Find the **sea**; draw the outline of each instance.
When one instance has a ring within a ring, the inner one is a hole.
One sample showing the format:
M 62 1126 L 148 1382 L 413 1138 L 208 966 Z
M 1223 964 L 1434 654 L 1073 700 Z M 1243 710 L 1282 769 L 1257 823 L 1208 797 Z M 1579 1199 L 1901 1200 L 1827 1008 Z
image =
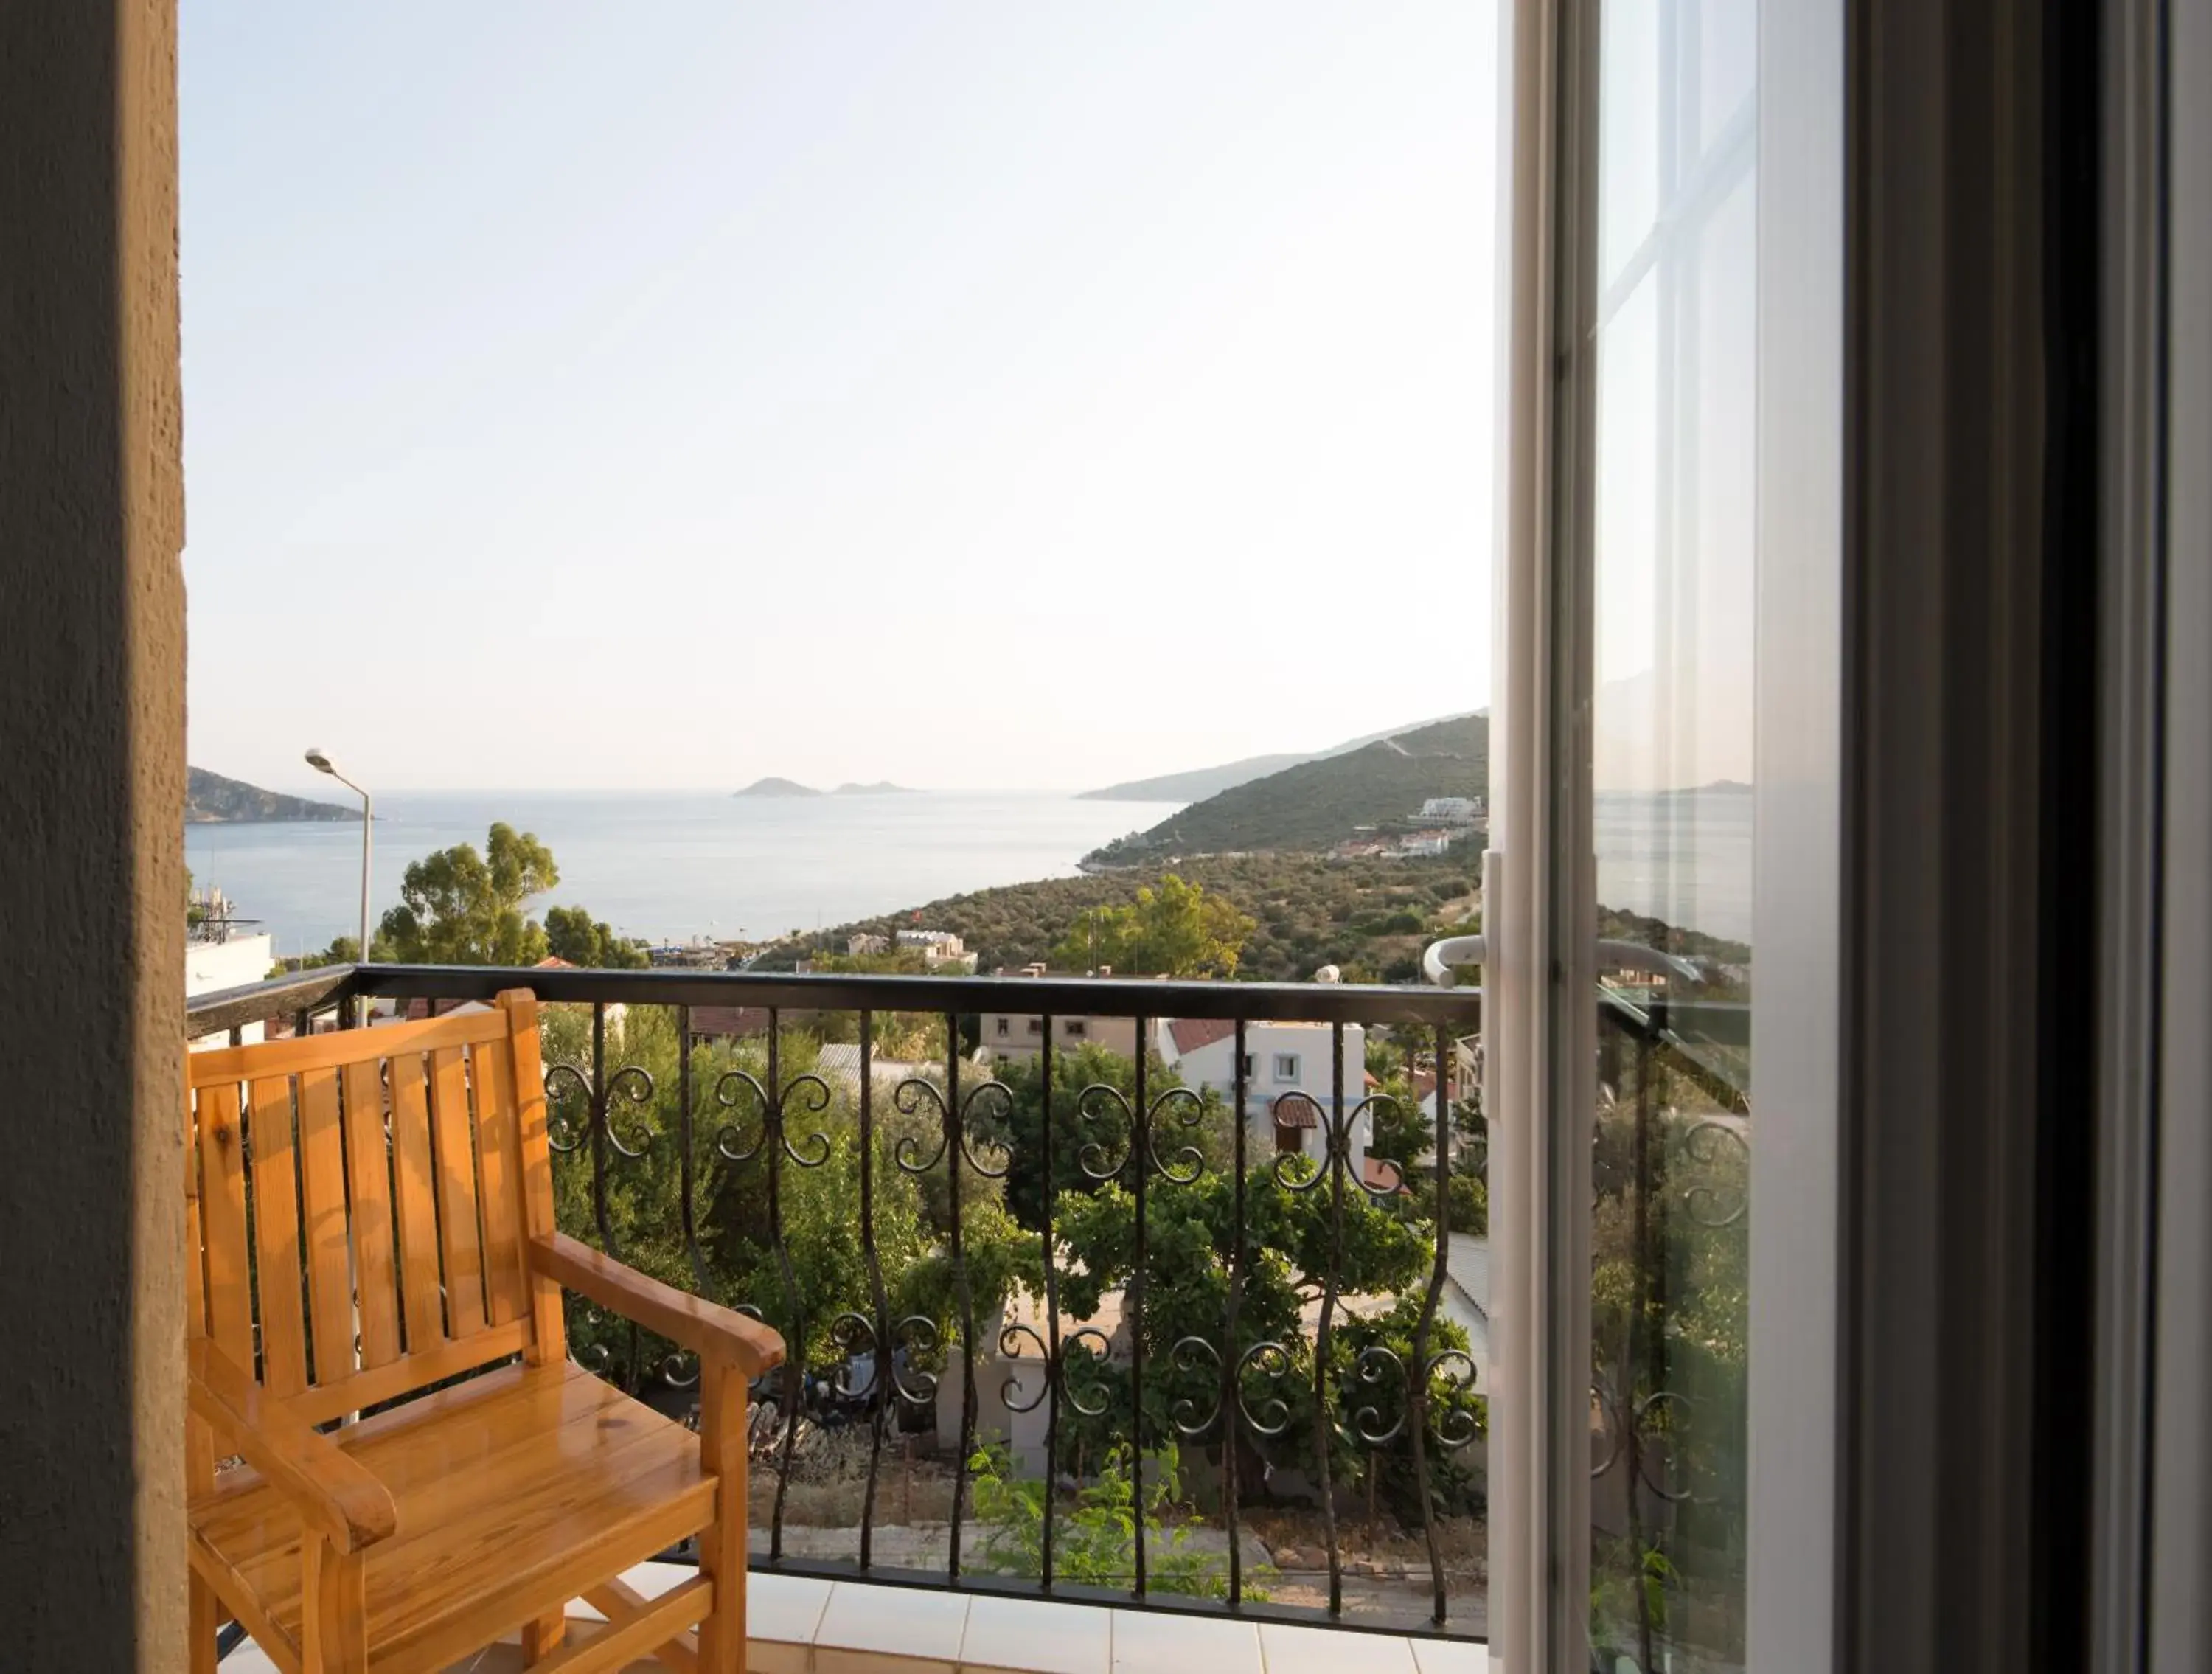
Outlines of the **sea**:
M 379 797 L 373 845 L 372 918 L 396 903 L 407 863 L 462 841 L 482 848 L 495 820 L 533 834 L 554 853 L 561 880 L 542 904 L 583 905 L 620 933 L 663 944 L 699 938 L 757 940 L 828 927 L 994 886 L 1077 874 L 1079 857 L 1110 838 L 1156 825 L 1182 805 L 1081 800 L 1067 793 L 922 791 L 872 796 L 745 799 L 712 792 L 393 792 Z M 1601 900 L 1735 940 L 1750 938 L 1751 797 L 1740 792 L 1601 793 L 1595 810 Z M 188 825 L 185 853 L 197 885 L 220 886 L 249 927 L 270 932 L 279 955 L 319 949 L 357 928 L 361 835 L 356 822 Z
M 1109 839 L 1156 825 L 1182 805 L 1080 800 L 1067 793 L 919 791 L 876 795 L 754 798 L 708 791 L 396 792 L 378 795 L 372 848 L 372 920 L 397 902 L 405 866 L 431 852 L 467 841 L 481 850 L 497 820 L 533 834 L 553 852 L 561 881 L 538 904 L 583 905 L 620 933 L 666 944 L 696 938 L 761 940 L 890 912 L 995 885 L 1075 875 L 1080 857 Z M 220 886 L 239 914 L 272 934 L 280 955 L 320 948 L 357 930 L 361 831 L 356 821 L 187 825 L 185 854 L 197 886 Z

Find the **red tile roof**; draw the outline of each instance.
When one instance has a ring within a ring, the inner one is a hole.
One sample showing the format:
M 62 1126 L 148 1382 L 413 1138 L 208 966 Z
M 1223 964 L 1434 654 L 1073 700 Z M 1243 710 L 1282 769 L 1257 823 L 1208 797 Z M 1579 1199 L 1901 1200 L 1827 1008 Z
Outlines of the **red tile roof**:
M 1403 1178 L 1404 1171 L 1392 1160 L 1370 1155 L 1362 1159 L 1362 1173 L 1364 1183 L 1370 1190 L 1377 1192 L 1410 1190 Z
M 1274 1125 L 1280 1129 L 1318 1129 L 1318 1107 L 1310 1097 L 1301 1094 L 1279 1099 L 1273 1108 Z
M 1169 1031 L 1178 1055 L 1186 1054 L 1231 1037 L 1235 1032 L 1234 1021 L 1224 1020 L 1175 1020 L 1169 1024 Z

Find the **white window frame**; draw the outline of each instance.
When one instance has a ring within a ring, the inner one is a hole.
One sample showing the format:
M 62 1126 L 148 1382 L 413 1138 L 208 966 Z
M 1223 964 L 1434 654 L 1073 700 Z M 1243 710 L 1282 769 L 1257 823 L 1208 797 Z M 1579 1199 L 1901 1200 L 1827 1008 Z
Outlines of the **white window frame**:
M 2203 742 L 2212 732 L 2212 672 L 2202 653 L 2212 623 L 2212 480 L 2200 466 L 2212 452 L 2212 334 L 2203 330 L 2201 300 L 2189 326 L 2178 321 L 2164 347 L 2166 456 L 2178 466 L 2158 488 L 2166 497 L 2164 701 L 2161 936 L 2164 1007 L 2158 1070 L 2155 1293 L 2148 1300 L 2157 1346 L 2144 1443 L 2148 1467 L 2146 1666 L 2160 1669 L 2212 1666 L 2212 1610 L 2203 1601 L 2212 1540 L 2203 1510 L 2212 1499 L 2212 1327 L 2205 1301 L 2212 1293 L 2212 1233 L 2202 1210 L 2212 1161 L 2212 1038 L 2201 1025 L 2203 949 L 2212 941 L 2212 782 Z M 2168 299 L 2203 298 L 2212 281 L 2212 119 L 2201 92 L 2212 71 L 2212 0 L 2183 0 L 2167 13 L 2166 109 L 2170 112 L 2164 288 Z
M 1500 167 L 1510 177 L 1509 279 L 1498 350 L 1501 542 L 1495 568 L 1489 849 L 1484 861 L 1486 1108 L 1533 1112 L 1532 1123 L 1492 1120 L 1489 1155 L 1492 1225 L 1491 1665 L 1513 1671 L 1587 1669 L 1589 1514 L 1586 1432 L 1589 1382 L 1589 1111 L 1593 1106 L 1595 879 L 1589 794 L 1595 362 L 1574 322 L 1595 320 L 1595 0 L 1519 0 L 1505 23 L 1514 86 Z M 1818 1671 L 1832 1666 L 1836 1420 L 1838 892 L 1818 880 L 1838 881 L 1844 45 L 1842 0 L 1761 8 L 1757 470 L 1793 492 L 1758 497 L 1755 621 L 1761 644 L 1790 644 L 1792 660 L 1759 659 L 1754 935 L 1760 959 L 1754 1104 L 1763 1115 L 1753 1161 L 1749 1518 L 1748 1666 Z
M 1823 1671 L 1833 1659 L 1839 1314 L 1840 1041 L 1844 336 L 1845 36 L 1843 0 L 1762 7 L 1759 59 L 1757 417 L 1756 467 L 1761 484 L 1789 484 L 1789 492 L 1759 492 L 1756 515 L 1755 630 L 1761 647 L 1790 646 L 1789 657 L 1759 656 L 1756 678 L 1753 910 L 1757 962 L 1752 1100 L 1759 1129 L 1751 1160 L 1748 1441 L 1747 1666 Z
M 1302 1064 L 1301 1055 L 1294 1052 L 1279 1052 L 1272 1054 L 1273 1080 L 1279 1084 L 1296 1084 L 1300 1080 Z

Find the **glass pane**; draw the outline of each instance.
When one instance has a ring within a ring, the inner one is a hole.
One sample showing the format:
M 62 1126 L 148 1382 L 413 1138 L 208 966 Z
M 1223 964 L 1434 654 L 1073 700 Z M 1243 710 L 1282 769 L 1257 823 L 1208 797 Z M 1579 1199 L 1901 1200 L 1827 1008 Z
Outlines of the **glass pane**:
M 1606 119 L 1601 136 L 1601 166 L 1607 187 L 1599 205 L 1601 284 L 1610 286 L 1650 233 L 1660 204 L 1662 111 L 1661 40 L 1662 7 L 1654 3 L 1605 8 L 1601 34 L 1602 57 L 1608 68 L 1605 90 Z
M 1751 110 L 1756 18 L 1749 3 L 1679 0 L 1606 7 L 1600 70 L 1601 298 L 1598 317 L 1592 790 L 1599 933 L 1598 1099 L 1593 1148 L 1590 1628 L 1598 1665 L 1611 1671 L 1741 1668 L 1744 1659 L 1749 1057 L 1753 852 L 1755 204 Z
M 1756 0 L 1703 0 L 1696 13 L 1698 123 L 1694 142 L 1702 148 L 1716 145 L 1732 124 L 1740 125 L 1752 115 L 1757 58 Z

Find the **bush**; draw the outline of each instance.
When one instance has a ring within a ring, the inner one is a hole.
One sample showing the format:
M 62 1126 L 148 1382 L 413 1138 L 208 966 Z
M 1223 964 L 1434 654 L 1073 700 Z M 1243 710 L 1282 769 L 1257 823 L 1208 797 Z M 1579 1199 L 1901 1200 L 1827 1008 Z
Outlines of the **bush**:
M 1078 1585 L 1123 1589 L 1133 1585 L 1135 1531 L 1139 1514 L 1143 1517 L 1149 1586 L 1160 1592 L 1220 1599 L 1228 1594 L 1228 1558 L 1194 1547 L 1188 1527 L 1166 1525 L 1160 1513 L 1182 1497 L 1179 1450 L 1171 1444 L 1146 1454 L 1144 1505 L 1138 1507 L 1126 1447 L 1109 1452 L 1095 1482 L 1075 1492 L 1073 1506 L 1055 1507 L 1054 1580 Z M 1046 1483 L 1013 1478 L 1008 1453 L 1002 1446 L 985 1446 L 969 1461 L 975 1512 L 989 1531 L 980 1549 L 984 1568 L 994 1573 L 1033 1577 L 1041 1575 Z M 1247 1577 L 1244 1597 L 1263 1602 L 1268 1596 Z

